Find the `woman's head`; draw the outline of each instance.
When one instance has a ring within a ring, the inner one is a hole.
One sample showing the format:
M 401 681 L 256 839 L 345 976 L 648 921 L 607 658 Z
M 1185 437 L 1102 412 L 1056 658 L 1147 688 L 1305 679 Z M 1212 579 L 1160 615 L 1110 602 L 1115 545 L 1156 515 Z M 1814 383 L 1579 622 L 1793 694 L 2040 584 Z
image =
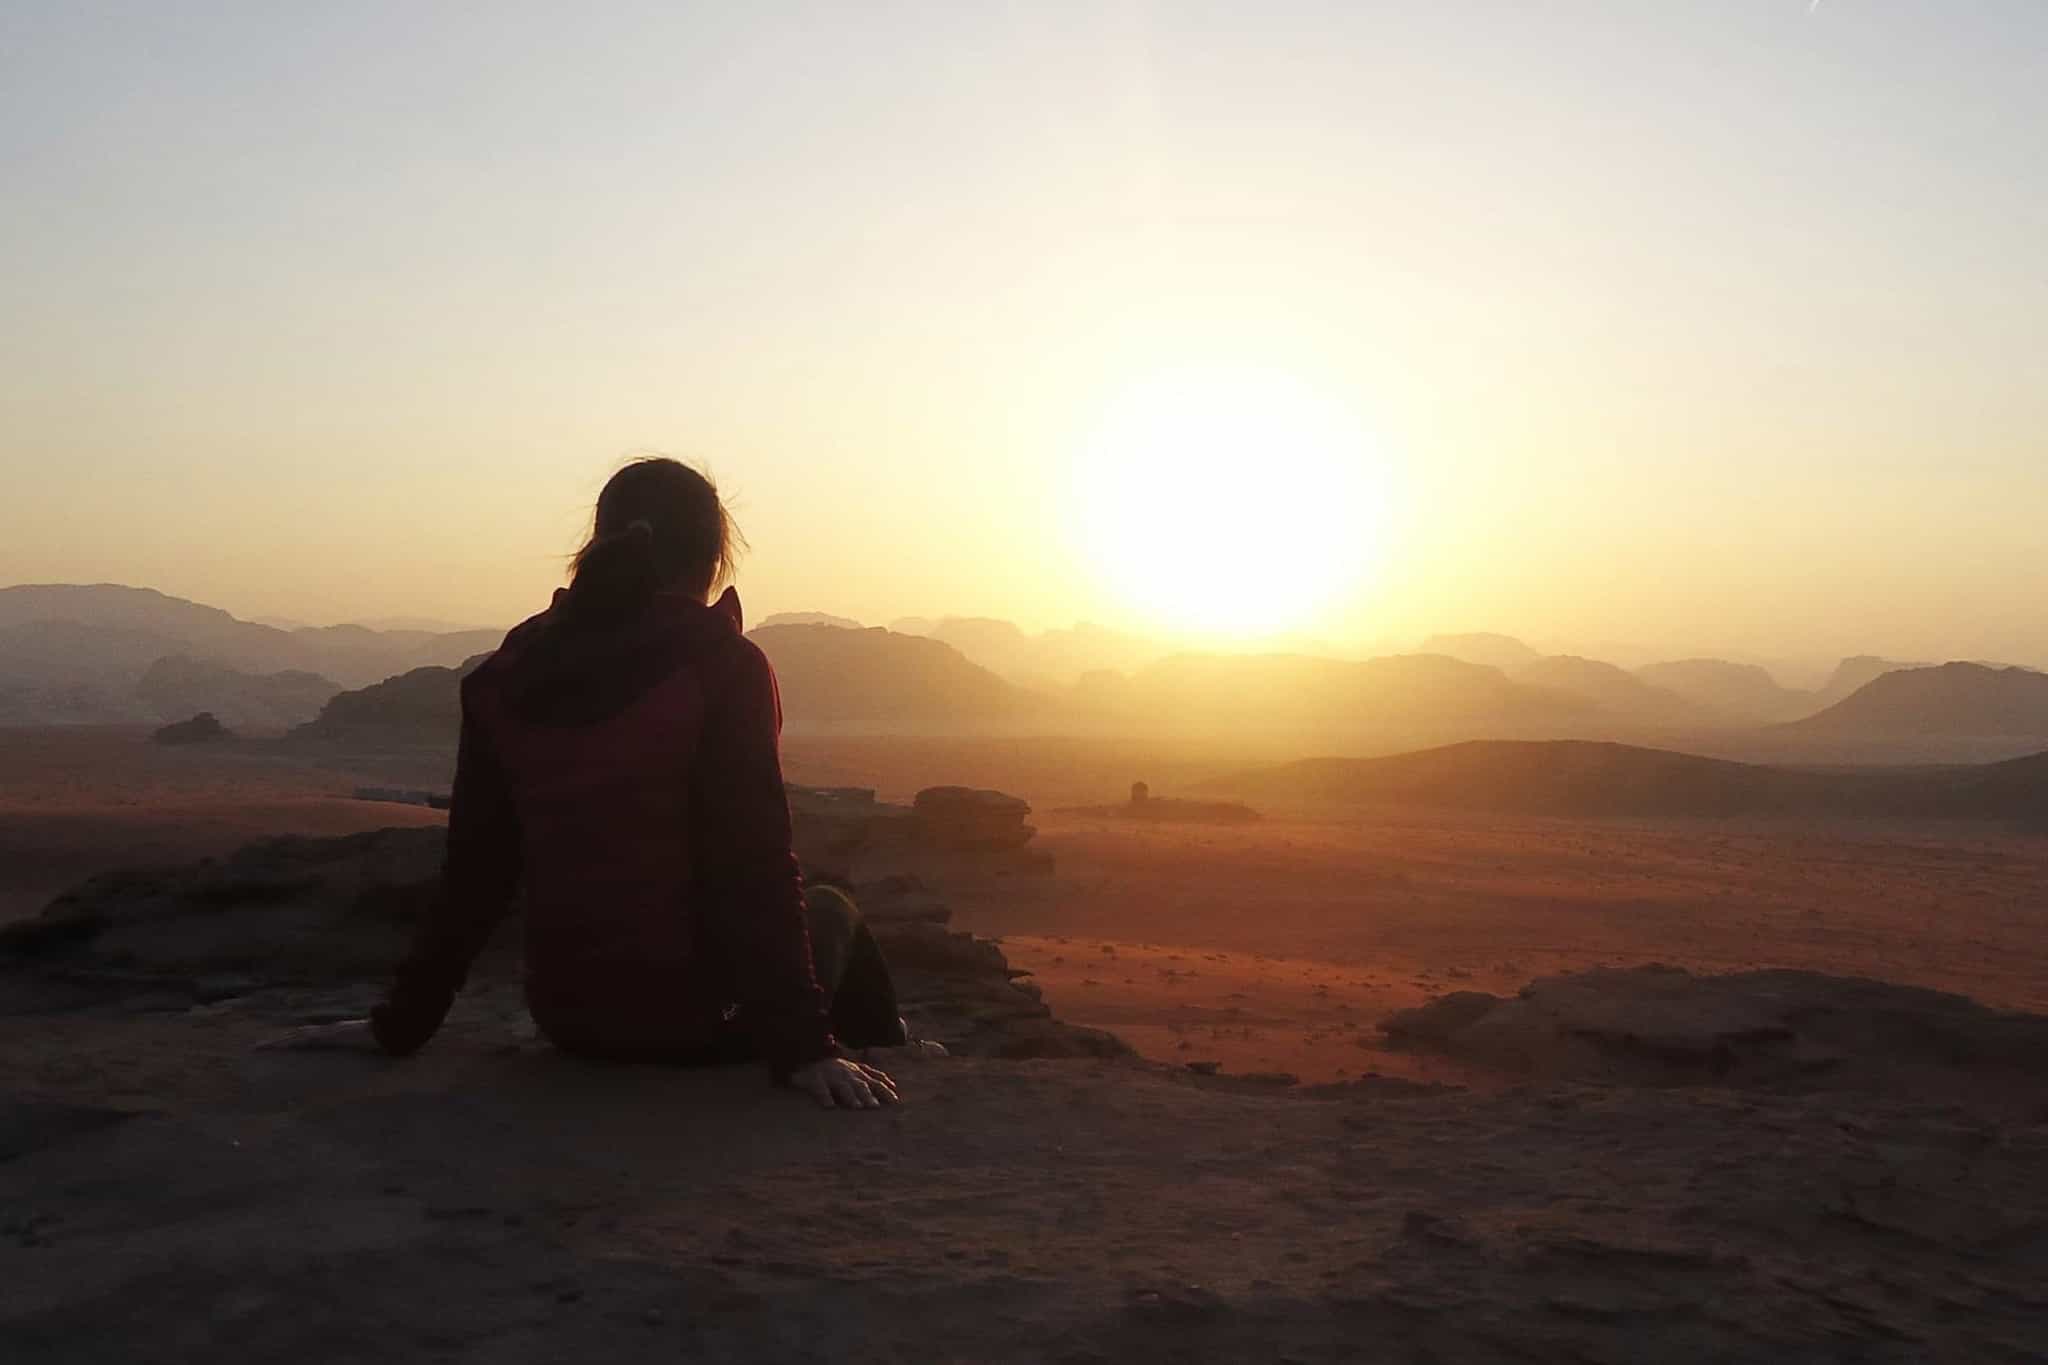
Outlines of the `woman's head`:
M 571 600 L 598 610 L 614 610 L 630 606 L 662 590 L 684 591 L 702 600 L 730 576 L 744 542 L 709 478 L 670 457 L 649 457 L 630 462 L 607 481 L 597 500 L 592 534 L 572 560 Z

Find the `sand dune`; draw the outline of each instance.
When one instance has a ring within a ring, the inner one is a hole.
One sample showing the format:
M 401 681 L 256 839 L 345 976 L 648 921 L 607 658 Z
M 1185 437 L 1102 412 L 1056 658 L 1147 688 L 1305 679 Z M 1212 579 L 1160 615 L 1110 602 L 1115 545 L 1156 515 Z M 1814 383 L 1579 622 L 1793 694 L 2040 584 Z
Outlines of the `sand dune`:
M 1768 815 L 1992 820 L 2038 825 L 2048 818 L 2048 753 L 1993 764 L 1887 768 L 1834 772 L 1774 767 L 1612 743 L 1562 740 L 1541 742 L 1477 741 L 1382 758 L 1304 760 L 1208 780 L 1201 790 L 1298 805 L 1417 804 L 1453 809 L 1547 815 L 1640 817 Z

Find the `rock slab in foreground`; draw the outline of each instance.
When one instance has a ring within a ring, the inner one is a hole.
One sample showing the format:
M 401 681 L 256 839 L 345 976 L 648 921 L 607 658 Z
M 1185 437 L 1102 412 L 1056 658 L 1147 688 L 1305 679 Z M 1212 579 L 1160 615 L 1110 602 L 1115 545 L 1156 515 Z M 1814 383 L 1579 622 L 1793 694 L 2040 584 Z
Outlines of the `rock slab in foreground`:
M 47 984 L 199 1004 L 270 989 L 380 988 L 403 952 L 412 926 L 437 895 L 445 832 L 437 827 L 385 829 L 336 838 L 287 837 L 251 843 L 227 858 L 159 869 L 130 869 L 98 876 L 57 898 L 40 916 L 0 928 L 0 967 Z M 1029 983 L 1018 980 L 996 944 L 945 927 L 951 913 L 921 881 L 900 874 L 854 890 L 896 975 L 900 1000 L 914 1031 L 964 1054 L 1016 1057 L 1124 1056 L 1131 1051 L 1111 1034 L 1057 1021 Z M 509 984 L 519 977 L 518 925 L 503 925 L 472 974 L 472 990 Z
M 2001 1077 L 2048 1082 L 2048 1016 L 1999 1012 L 1960 995 L 1880 981 L 1785 969 L 1702 975 L 1667 965 L 1601 969 L 1535 979 L 1512 999 L 1464 990 L 1385 1018 L 1379 1026 L 1391 1044 L 1437 1051 L 1468 1061 L 1544 1078 L 1663 1084 L 1714 1083 L 1800 1088 L 1891 1086 L 1911 1077 L 1952 1082 Z

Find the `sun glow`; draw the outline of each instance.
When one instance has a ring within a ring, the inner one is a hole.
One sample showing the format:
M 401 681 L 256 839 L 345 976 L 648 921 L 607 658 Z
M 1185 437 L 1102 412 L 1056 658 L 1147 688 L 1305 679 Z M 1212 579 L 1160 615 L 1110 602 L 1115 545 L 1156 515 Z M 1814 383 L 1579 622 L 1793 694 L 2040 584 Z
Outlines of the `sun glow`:
M 1083 447 L 1078 491 L 1091 555 L 1120 596 L 1159 625 L 1206 634 L 1245 638 L 1302 627 L 1363 580 L 1385 531 L 1384 469 L 1351 413 L 1290 375 L 1232 371 L 1165 374 L 1127 391 L 1111 405 Z

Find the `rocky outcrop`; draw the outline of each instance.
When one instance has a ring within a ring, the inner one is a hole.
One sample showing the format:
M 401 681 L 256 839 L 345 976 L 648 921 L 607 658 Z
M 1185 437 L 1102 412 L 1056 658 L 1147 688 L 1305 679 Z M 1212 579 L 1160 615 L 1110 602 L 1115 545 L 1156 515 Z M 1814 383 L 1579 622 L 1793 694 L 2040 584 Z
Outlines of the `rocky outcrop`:
M 213 713 L 202 711 L 188 719 L 165 725 L 152 732 L 152 742 L 171 745 L 197 743 L 232 738 L 232 734 Z
M 1951 662 L 1934 667 L 1902 668 L 1881 674 L 1836 703 L 1787 727 L 1794 734 L 1882 737 L 1997 737 L 2048 738 L 2048 674 L 2022 667 L 2006 667 L 1970 662 Z
M 1132 784 L 1129 800 L 1122 806 L 1095 808 L 1097 812 L 1129 819 L 1163 823 L 1228 824 L 1255 822 L 1260 818 L 1258 812 L 1242 803 L 1155 797 L 1146 782 L 1140 781 Z
M 460 681 L 490 655 L 486 653 L 473 656 L 455 667 L 423 666 L 363 688 L 342 692 L 329 699 L 315 719 L 293 729 L 286 738 L 290 741 L 352 745 L 453 746 L 460 729 Z
M 864 851 L 880 843 L 899 841 L 899 829 L 908 825 L 910 808 L 877 801 L 874 789 L 853 787 L 818 788 L 789 784 L 786 789 L 791 811 L 794 845 L 799 860 L 810 878 L 851 886 L 855 863 Z
M 164 719 L 206 708 L 232 725 L 282 728 L 311 720 L 342 688 L 319 674 L 296 670 L 257 675 L 182 654 L 157 659 L 135 686 L 136 696 Z
M 0 928 L 0 966 L 62 991 L 198 1003 L 267 991 L 356 989 L 364 1000 L 384 983 L 414 923 L 435 898 L 445 836 L 439 827 L 386 829 L 338 838 L 281 838 L 250 844 L 224 860 L 106 873 L 57 898 L 40 916 Z M 899 873 L 853 889 L 895 971 L 901 1004 L 915 1032 L 965 1054 L 1016 1057 L 1118 1056 L 1130 1050 L 1110 1034 L 1061 1023 L 993 942 L 947 928 L 952 913 L 922 881 Z M 471 976 L 474 989 L 510 988 L 518 979 L 520 954 L 517 927 L 502 928 Z
M 1051 857 L 1026 847 L 1037 832 L 1025 819 L 1031 809 L 1023 800 L 995 791 L 946 786 L 921 790 L 909 806 L 878 801 L 872 789 L 854 787 L 822 788 L 788 786 L 797 855 L 811 878 L 851 886 L 858 867 L 868 876 L 903 870 L 899 864 L 918 861 L 926 855 L 964 856 L 987 868 L 999 862 L 1003 871 L 1050 872 Z
M 972 851 L 1019 849 L 1033 838 L 1037 830 L 1024 821 L 1031 807 L 1020 799 L 996 791 L 953 786 L 925 788 L 916 795 L 913 808 L 917 836 L 937 848 Z
M 1782 969 L 1708 975 L 1652 964 L 1628 969 L 1600 969 L 1536 979 L 1511 999 L 1470 991 L 1453 993 L 1383 1019 L 1379 1027 L 1392 1045 L 1438 1051 L 1464 1060 L 1538 1078 L 1661 1084 L 1711 1083 L 1769 1088 L 1911 1088 L 1931 1078 L 1980 1084 L 1999 1074 L 2048 1080 L 2048 1016 L 1997 1012 L 1960 995 L 1878 981 Z

